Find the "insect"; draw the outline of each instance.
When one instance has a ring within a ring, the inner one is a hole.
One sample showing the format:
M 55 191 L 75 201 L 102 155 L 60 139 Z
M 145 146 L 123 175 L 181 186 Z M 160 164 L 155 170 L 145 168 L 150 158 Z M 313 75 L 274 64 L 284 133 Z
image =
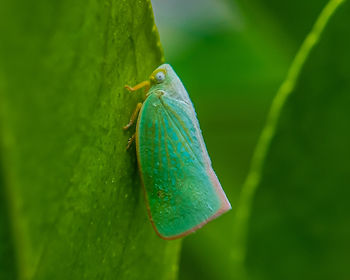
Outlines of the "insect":
M 203 139 L 195 111 L 188 94 L 182 83 L 172 68 L 169 64 L 162 64 L 152 73 L 149 79 L 133 87 L 125 86 L 130 92 L 146 87 L 146 100 L 142 103 L 138 103 L 136 108 L 131 117 L 130 121 L 123 129 L 128 129 L 137 121 L 135 134 L 128 141 L 128 149 L 135 139 L 138 163 L 149 215 L 152 224 L 156 232 L 161 238 L 169 240 L 179 238 L 193 232 L 215 218 L 232 208 L 211 166 L 211 162 Z

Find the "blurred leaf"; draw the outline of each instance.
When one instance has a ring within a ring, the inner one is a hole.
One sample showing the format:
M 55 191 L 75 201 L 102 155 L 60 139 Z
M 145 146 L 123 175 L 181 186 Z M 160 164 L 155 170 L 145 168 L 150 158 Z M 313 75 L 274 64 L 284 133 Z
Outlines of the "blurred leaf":
M 350 207 L 348 200 L 350 193 L 348 186 L 350 178 L 350 135 L 349 130 L 350 84 L 349 80 L 350 70 L 350 40 L 348 36 L 350 23 L 349 17 L 350 7 L 349 3 L 344 4 L 330 21 L 321 37 L 320 41 L 308 56 L 309 52 L 317 41 L 329 17 L 343 0 L 330 0 L 315 25 L 313 31 L 308 36 L 292 64 L 288 77 L 282 86 L 273 103 L 267 123 L 256 151 L 251 170 L 243 190 L 242 203 L 238 213 L 240 219 L 248 218 L 250 201 L 257 186 L 248 229 L 246 263 L 247 272 L 250 279 L 348 279 L 350 274 L 348 266 L 350 244 L 349 240 L 350 228 Z M 264 166 L 261 165 L 268 150 Z
M 301 44 L 320 12 L 327 2 L 327 0 L 310 0 L 306 1 L 302 0 L 287 1 L 271 0 L 230 0 L 233 2 L 237 2 L 247 17 L 247 23 L 254 26 L 259 26 L 260 30 L 265 30 L 264 35 L 268 37 L 271 40 L 277 41 L 281 49 L 288 53 L 289 58 L 292 59 L 295 53 Z
M 134 150 L 125 152 L 126 143 L 133 131 L 123 132 L 121 128 L 127 121 L 141 95 L 127 93 L 122 87 L 127 83 L 131 84 L 146 78 L 161 61 L 158 37 L 149 1 L 35 1 L 5 0 L 1 2 L 0 17 L 0 131 L 1 135 L 0 226 L 0 279 L 9 279 L 51 279 L 172 279 L 176 277 L 179 242 L 166 242 L 156 236 L 148 220 L 138 177 Z

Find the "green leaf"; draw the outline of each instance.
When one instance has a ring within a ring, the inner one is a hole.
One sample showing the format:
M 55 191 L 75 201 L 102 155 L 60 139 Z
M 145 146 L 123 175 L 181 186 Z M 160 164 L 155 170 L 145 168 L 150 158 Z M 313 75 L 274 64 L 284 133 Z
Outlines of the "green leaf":
M 162 60 L 157 31 L 154 25 L 150 1 L 38 1 L 3 0 L 1 4 L 0 15 L 0 133 L 1 137 L 0 220 L 0 279 L 176 279 L 179 242 L 166 242 L 155 235 L 147 216 L 136 165 L 135 150 L 125 151 L 126 144 L 133 131 L 124 132 L 121 127 L 126 124 L 137 102 L 142 99 L 142 94 L 131 94 L 124 90 L 124 84 L 133 84 L 145 79 Z
M 349 129 L 350 83 L 348 77 L 350 61 L 349 53 L 350 41 L 348 37 L 350 22 L 349 18 L 350 6 L 348 2 L 341 6 L 342 0 L 331 0 L 322 11 L 311 32 L 306 38 L 291 67 L 287 78 L 281 87 L 273 103 L 266 126 L 261 137 L 252 163 L 252 167 L 244 187 L 237 219 L 239 228 L 237 246 L 238 255 L 244 260 L 249 279 L 348 279 L 349 272 L 348 265 L 350 243 L 348 238 L 350 231 L 349 225 L 350 211 L 348 200 L 350 193 L 347 186 L 350 179 L 349 148 L 350 138 Z M 248 232 L 244 226 L 249 218 Z M 247 249 L 243 247 L 247 238 Z

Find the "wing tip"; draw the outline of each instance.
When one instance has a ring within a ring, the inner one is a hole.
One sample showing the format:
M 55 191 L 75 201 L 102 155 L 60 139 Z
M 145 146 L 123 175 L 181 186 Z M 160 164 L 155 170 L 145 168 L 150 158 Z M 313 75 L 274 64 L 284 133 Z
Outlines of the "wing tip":
M 175 240 L 186 236 L 196 231 L 201 228 L 208 223 L 213 220 L 232 209 L 232 207 L 214 171 L 212 169 L 209 171 L 209 175 L 210 174 L 218 196 L 220 200 L 220 208 L 213 214 L 205 220 L 197 225 L 179 234 L 168 236 L 162 235 L 158 230 L 156 226 L 151 217 L 151 212 L 149 211 L 151 223 L 157 235 L 161 238 L 165 240 Z
M 232 209 L 232 208 L 228 200 L 227 199 L 224 201 L 222 201 L 221 207 L 212 215 L 205 220 L 199 224 L 179 234 L 168 236 L 162 235 L 158 230 L 156 226 L 152 220 L 152 225 L 157 235 L 164 240 L 175 240 L 186 236 L 190 234 L 195 232 L 211 221 L 217 218 L 228 211 Z

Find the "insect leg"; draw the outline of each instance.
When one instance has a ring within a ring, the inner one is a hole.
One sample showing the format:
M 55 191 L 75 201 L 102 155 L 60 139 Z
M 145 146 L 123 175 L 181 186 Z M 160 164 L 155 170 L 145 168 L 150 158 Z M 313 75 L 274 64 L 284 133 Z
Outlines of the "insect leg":
M 128 143 L 126 149 L 127 150 L 128 150 L 134 141 L 136 136 L 136 133 L 135 133 L 128 139 Z
M 142 103 L 138 103 L 135 110 L 134 111 L 131 116 L 129 123 L 122 128 L 125 130 L 126 130 L 132 126 L 135 122 L 138 116 L 138 114 L 142 106 Z
M 150 85 L 150 81 L 144 81 L 138 84 L 133 87 L 131 87 L 127 85 L 125 85 L 125 88 L 130 91 L 132 92 L 144 87 L 145 87 L 145 91 L 146 93 L 149 89 L 151 84 Z

